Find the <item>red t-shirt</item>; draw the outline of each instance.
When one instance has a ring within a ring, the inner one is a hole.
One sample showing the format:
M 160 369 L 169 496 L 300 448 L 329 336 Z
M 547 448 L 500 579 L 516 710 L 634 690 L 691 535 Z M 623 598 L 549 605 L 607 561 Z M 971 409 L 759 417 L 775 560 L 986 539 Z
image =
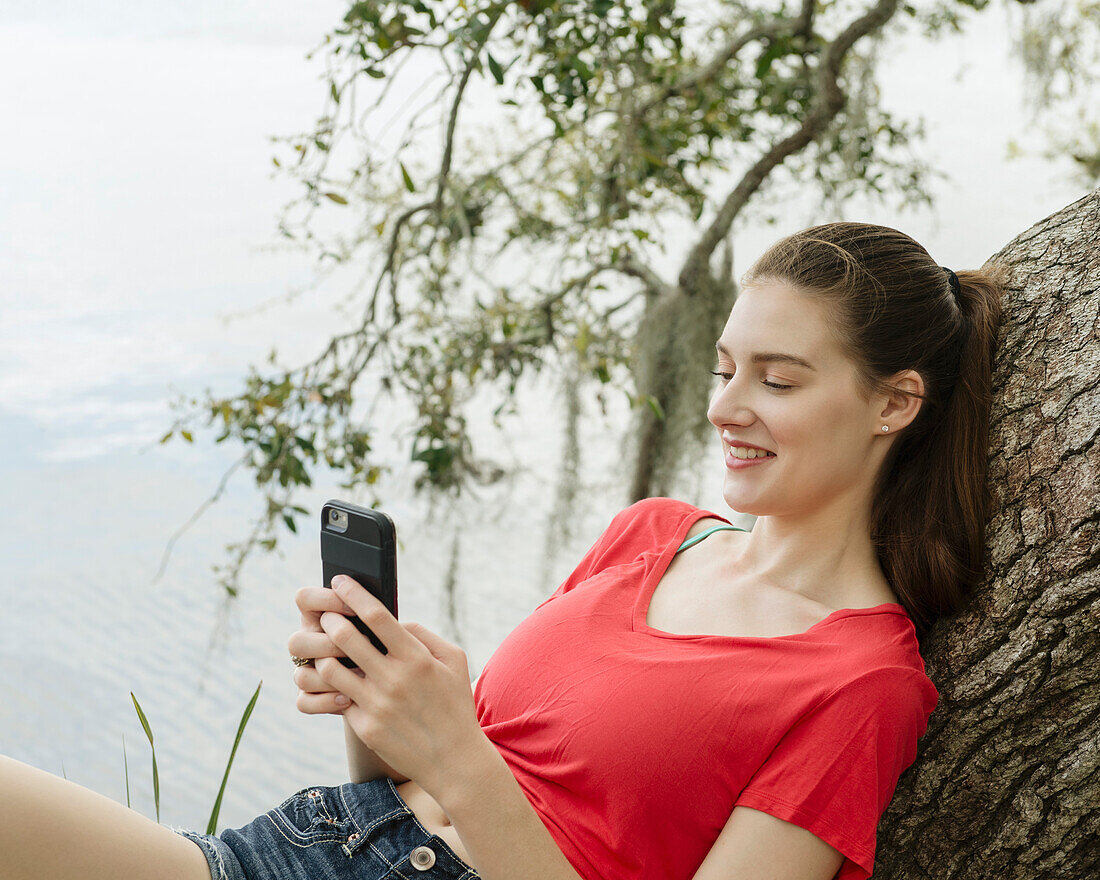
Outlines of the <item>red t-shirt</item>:
M 621 511 L 567 580 L 508 635 L 488 661 L 473 689 L 479 722 L 569 861 L 585 880 L 690 879 L 709 851 L 736 805 L 745 805 L 806 828 L 846 856 L 837 878 L 862 880 L 872 873 L 877 822 L 892 797 L 899 775 L 910 765 L 939 695 L 924 669 L 911 619 L 899 603 L 836 611 L 803 633 L 769 638 L 671 634 L 649 627 L 645 621 L 650 597 L 693 523 L 713 513 L 670 498 L 649 498 Z

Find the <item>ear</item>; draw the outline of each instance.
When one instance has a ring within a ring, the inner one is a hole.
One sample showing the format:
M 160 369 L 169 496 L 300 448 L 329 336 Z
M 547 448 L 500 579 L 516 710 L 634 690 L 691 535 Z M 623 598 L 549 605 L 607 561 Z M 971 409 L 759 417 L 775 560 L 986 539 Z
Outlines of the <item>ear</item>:
M 897 374 L 889 380 L 891 385 L 900 391 L 881 396 L 875 433 L 881 432 L 881 425 L 889 425 L 889 434 L 895 434 L 914 420 L 924 402 L 921 398 L 925 390 L 923 378 L 915 370 L 906 370 Z

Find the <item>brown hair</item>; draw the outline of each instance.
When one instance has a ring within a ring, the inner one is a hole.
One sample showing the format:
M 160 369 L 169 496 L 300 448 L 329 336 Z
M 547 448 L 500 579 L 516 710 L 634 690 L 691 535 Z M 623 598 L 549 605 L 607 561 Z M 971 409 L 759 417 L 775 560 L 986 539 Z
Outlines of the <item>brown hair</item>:
M 890 227 L 852 222 L 838 222 L 812 227 L 782 239 L 761 256 L 741 280 L 742 287 L 781 282 L 825 304 L 841 347 L 857 366 L 860 391 L 868 400 L 873 393 L 905 392 L 890 385 L 887 378 L 909 368 L 920 374 L 925 384 L 921 407 L 913 421 L 899 432 L 877 478 L 874 491 L 871 534 L 883 572 L 921 635 L 936 618 L 960 609 L 985 569 L 985 528 L 993 507 L 987 480 L 993 362 L 1007 276 L 1005 268 L 989 263 L 980 270 L 957 272 L 960 290 L 956 298 L 946 270 L 914 239 Z

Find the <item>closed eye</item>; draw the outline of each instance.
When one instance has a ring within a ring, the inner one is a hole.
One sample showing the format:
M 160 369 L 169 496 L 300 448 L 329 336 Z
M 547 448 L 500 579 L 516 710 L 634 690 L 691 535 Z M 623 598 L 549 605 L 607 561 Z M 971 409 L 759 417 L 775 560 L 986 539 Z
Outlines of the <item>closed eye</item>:
M 761 380 L 762 384 L 778 390 L 786 390 L 791 388 L 794 386 L 770 382 L 766 380 Z M 728 382 L 734 377 L 732 373 L 711 370 L 713 376 L 720 377 L 724 382 Z

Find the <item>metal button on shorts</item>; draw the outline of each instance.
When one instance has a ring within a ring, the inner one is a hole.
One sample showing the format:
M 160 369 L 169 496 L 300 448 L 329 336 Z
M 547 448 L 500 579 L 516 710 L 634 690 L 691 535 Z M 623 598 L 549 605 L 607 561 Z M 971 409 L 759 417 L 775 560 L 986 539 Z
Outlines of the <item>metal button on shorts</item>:
M 431 868 L 435 864 L 436 858 L 435 852 L 430 847 L 421 845 L 415 848 L 411 851 L 409 857 L 413 867 L 420 871 L 425 871 Z

